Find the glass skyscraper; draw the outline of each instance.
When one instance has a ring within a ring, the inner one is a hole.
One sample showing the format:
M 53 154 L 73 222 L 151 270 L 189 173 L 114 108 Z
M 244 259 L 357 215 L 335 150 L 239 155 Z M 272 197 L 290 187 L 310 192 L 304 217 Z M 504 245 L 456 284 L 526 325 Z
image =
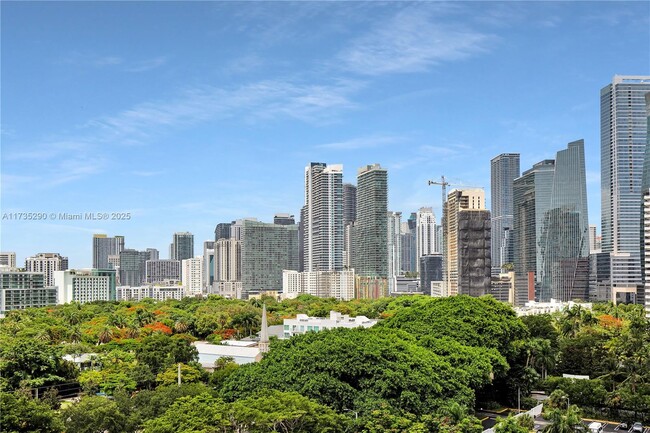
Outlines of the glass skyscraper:
M 556 158 L 550 206 L 544 218 L 539 245 L 541 259 L 540 300 L 547 301 L 551 298 L 566 301 L 577 299 L 588 300 L 588 266 L 589 246 L 584 144 L 583 139 L 568 144 L 567 149 L 559 151 Z
M 388 278 L 388 246 L 387 171 L 378 164 L 374 164 L 363 167 L 358 170 L 357 185 L 357 218 L 355 223 L 354 238 L 355 247 L 352 262 L 356 275 Z
M 498 274 L 504 264 L 513 262 L 514 256 L 511 232 L 513 228 L 513 181 L 520 176 L 520 155 L 516 153 L 505 153 L 495 157 L 491 161 L 491 242 L 492 274 Z
M 170 259 L 181 261 L 187 259 L 194 257 L 194 237 L 192 233 L 186 232 L 179 232 L 173 234 L 173 241 L 171 247 L 171 255 Z
M 640 259 L 641 247 L 639 232 L 639 224 L 641 220 L 643 163 L 647 137 L 647 124 L 644 99 L 645 93 L 650 92 L 650 76 L 617 76 L 613 77 L 613 82 L 601 89 L 601 201 L 602 251 L 611 254 L 612 271 L 611 275 L 613 290 L 622 292 L 635 293 L 642 283 L 642 276 Z
M 539 278 L 541 274 L 541 250 L 538 246 L 538 241 L 541 237 L 544 216 L 550 208 L 555 166 L 555 160 L 543 160 L 533 165 L 531 169 L 524 171 L 521 177 L 514 180 L 513 185 L 513 232 L 514 260 L 516 280 L 515 285 L 515 305 L 522 306 L 529 300 L 535 298 L 535 294 L 539 289 Z
M 537 300 L 545 302 L 552 298 L 564 301 L 575 299 L 586 299 L 588 295 L 588 262 L 589 248 L 584 143 L 582 139 L 568 144 L 567 149 L 558 152 L 555 160 L 545 160 L 536 164 L 513 182 L 514 227 L 515 301 L 516 305 L 521 305 L 534 296 Z

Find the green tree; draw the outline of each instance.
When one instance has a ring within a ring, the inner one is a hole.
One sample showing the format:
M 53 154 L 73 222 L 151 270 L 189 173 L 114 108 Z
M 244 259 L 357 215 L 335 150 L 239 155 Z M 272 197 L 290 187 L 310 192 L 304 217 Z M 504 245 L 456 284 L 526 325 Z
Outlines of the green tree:
M 552 409 L 546 416 L 551 423 L 545 427 L 543 431 L 545 433 L 573 433 L 580 432 L 583 425 L 579 411 L 576 406 L 572 406 L 566 410 L 560 409 Z
M 32 398 L 31 395 L 19 392 L 15 393 L 0 392 L 0 427 L 4 433 L 21 433 L 25 432 L 44 433 L 58 433 L 63 431 L 63 424 L 57 413 L 46 403 Z
M 117 405 L 114 401 L 103 397 L 91 396 L 86 396 L 76 403 L 62 411 L 62 417 L 64 420 L 66 431 L 78 433 L 119 433 L 123 432 L 126 425 L 126 417 L 119 409 Z
M 62 360 L 59 349 L 36 340 L 16 339 L 8 344 L 2 346 L 0 350 L 0 375 L 6 382 L 9 389 L 14 390 L 20 387 L 35 387 L 62 382 L 67 378 L 74 378 L 75 370 Z
M 531 429 L 521 425 L 517 418 L 511 415 L 505 418 L 501 418 L 494 427 L 494 433 L 528 433 Z
M 201 382 L 207 375 L 201 367 L 193 364 L 181 364 L 181 383 L 194 383 Z M 166 386 L 176 384 L 178 379 L 178 366 L 171 366 L 171 367 L 157 375 L 156 380 L 159 385 Z
M 224 431 L 231 426 L 227 405 L 223 401 L 208 394 L 201 394 L 201 395 L 190 397 L 181 397 L 166 410 L 163 415 L 144 423 L 144 433 L 208 433 Z

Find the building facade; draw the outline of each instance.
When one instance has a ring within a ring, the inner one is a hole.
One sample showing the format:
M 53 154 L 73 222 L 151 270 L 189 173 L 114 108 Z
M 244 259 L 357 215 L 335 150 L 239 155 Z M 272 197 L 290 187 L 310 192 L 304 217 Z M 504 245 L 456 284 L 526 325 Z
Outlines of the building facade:
M 417 256 L 416 265 L 416 271 L 420 273 L 420 262 L 419 258 L 426 255 L 432 254 L 439 251 L 435 251 L 436 240 L 436 222 L 432 207 L 424 207 L 419 209 L 416 215 L 416 252 Z
M 149 284 L 170 281 L 181 281 L 181 262 L 177 260 L 165 259 L 161 260 L 146 260 L 145 265 L 145 282 Z
M 537 292 L 539 292 L 542 261 L 541 250 L 538 246 L 542 236 L 542 229 L 545 216 L 550 208 L 555 166 L 555 160 L 543 160 L 533 165 L 531 169 L 527 170 L 513 182 L 514 212 L 513 224 L 515 279 L 515 306 L 523 306 L 526 302 L 534 300 Z
M 170 299 L 182 300 L 185 296 L 185 292 L 183 286 L 164 286 L 148 285 L 146 286 L 118 286 L 116 289 L 117 301 L 140 301 L 144 299 L 152 299 L 158 301 L 164 301 Z
M 0 252 L 0 267 L 8 268 L 11 269 L 16 268 L 16 253 L 14 252 Z
M 445 291 L 448 296 L 463 294 L 474 296 L 481 296 L 487 294 L 490 288 L 491 266 L 490 212 L 485 209 L 485 195 L 483 189 L 465 189 L 451 191 L 444 206 L 444 241 L 447 247 L 444 266 L 445 272 Z
M 93 269 L 107 269 L 111 267 L 108 261 L 108 256 L 119 255 L 124 248 L 125 244 L 124 237 L 122 236 L 108 237 L 104 234 L 93 234 Z
M 120 253 L 119 278 L 120 284 L 123 286 L 139 286 L 146 282 L 146 263 L 150 256 L 150 254 L 146 251 L 139 251 L 132 249 L 125 249 Z
M 47 286 L 45 283 L 45 277 L 43 273 L 39 272 L 27 272 L 9 271 L 2 270 L 0 273 L 0 318 L 4 318 L 7 312 L 14 310 L 20 310 L 28 308 L 56 305 L 57 301 L 57 288 L 53 286 Z
M 356 275 L 383 278 L 387 279 L 389 274 L 388 263 L 388 182 L 387 171 L 378 164 L 364 166 L 358 170 L 357 183 L 357 216 L 354 227 L 354 255 L 352 259 L 353 266 Z
M 278 213 L 274 215 L 274 219 L 273 223 L 277 225 L 295 225 L 295 216 L 288 213 Z
M 181 261 L 190 258 L 194 258 L 194 237 L 192 233 L 186 232 L 178 232 L 173 234 L 173 240 L 171 246 L 170 259 Z
M 584 143 L 581 139 L 568 144 L 567 149 L 557 152 L 551 198 L 550 207 L 544 217 L 538 245 L 541 255 L 539 300 L 545 302 L 552 298 L 563 301 L 588 299 L 588 267 L 589 245 Z
M 181 263 L 182 275 L 181 280 L 187 297 L 188 296 L 200 296 L 203 292 L 203 257 L 201 256 L 183 260 Z
M 638 292 L 640 301 L 642 297 L 641 237 L 639 233 L 639 223 L 642 219 L 642 183 L 644 150 L 647 144 L 647 117 L 645 109 L 645 94 L 650 91 L 650 76 L 620 76 L 616 75 L 610 84 L 601 89 L 600 95 L 601 127 L 601 212 L 602 252 L 611 253 L 612 274 L 610 279 L 615 290 L 634 294 Z
M 298 229 L 297 225 L 287 226 L 263 223 L 255 221 L 244 221 L 243 227 L 241 253 L 241 267 L 242 297 L 247 298 L 249 292 L 272 290 L 279 291 L 282 287 L 282 270 L 298 270 L 299 265 L 298 248 Z
M 378 321 L 374 319 L 369 319 L 364 316 L 351 317 L 331 310 L 329 318 L 315 317 L 310 317 L 305 314 L 298 314 L 295 319 L 284 319 L 284 338 L 290 338 L 295 335 L 304 334 L 308 332 L 317 332 L 325 330 L 340 328 L 346 328 L 351 329 L 359 327 L 369 328 L 375 325 Z
M 72 302 L 85 303 L 97 301 L 116 301 L 116 271 L 113 269 L 71 269 L 73 270 L 57 271 L 54 274 L 54 281 L 58 291 L 57 304 L 64 304 Z
M 343 222 L 344 226 L 355 221 L 356 220 L 357 200 L 357 188 L 355 185 L 348 183 L 343 183 Z
M 443 258 L 441 253 L 433 253 L 420 257 L 420 288 L 423 293 L 429 295 L 434 296 L 435 292 L 440 297 L 444 296 L 444 293 L 438 293 L 438 288 L 443 288 Z
M 388 243 L 387 247 L 388 255 L 388 267 L 389 289 L 391 292 L 396 290 L 396 278 L 402 274 L 401 257 L 402 253 L 401 248 L 401 212 L 392 212 L 390 210 L 387 214 L 388 224 Z
M 520 153 L 505 153 L 497 156 L 491 160 L 491 211 L 492 217 L 491 224 L 492 230 L 491 241 L 492 273 L 497 275 L 501 272 L 501 268 L 504 264 L 514 262 L 514 249 L 512 233 L 513 225 L 513 188 L 514 180 L 520 176 Z
M 305 200 L 304 209 L 301 213 L 303 230 L 303 266 L 305 271 L 325 271 L 334 270 L 339 271 L 343 269 L 343 251 L 344 235 L 343 212 L 343 188 L 342 184 L 343 170 L 342 165 L 329 165 L 313 162 L 305 168 Z
M 28 272 L 36 272 L 43 273 L 45 277 L 44 283 L 45 287 L 54 286 L 54 272 L 68 269 L 68 258 L 64 257 L 57 253 L 40 253 L 35 256 L 27 258 L 25 264 L 25 270 Z
M 353 299 L 355 294 L 354 288 L 355 282 L 355 275 L 354 270 L 301 272 L 290 270 L 284 270 L 282 276 L 283 280 L 282 287 L 283 297 L 292 299 L 301 294 L 307 294 L 324 298 L 333 298 L 346 301 Z

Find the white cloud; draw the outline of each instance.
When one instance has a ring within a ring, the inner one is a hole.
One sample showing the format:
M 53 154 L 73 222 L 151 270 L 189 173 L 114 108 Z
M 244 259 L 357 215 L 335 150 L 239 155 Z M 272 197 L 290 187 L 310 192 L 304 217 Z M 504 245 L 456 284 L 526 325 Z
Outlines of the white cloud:
M 395 73 L 422 72 L 439 63 L 463 59 L 475 54 L 487 51 L 496 38 L 491 35 L 464 28 L 459 25 L 443 24 L 435 19 L 430 9 L 416 8 L 409 8 L 398 13 L 387 22 L 382 22 L 370 33 L 356 40 L 339 55 L 343 68 L 360 74 L 371 75 Z
M 132 72 L 143 72 L 151 70 L 159 67 L 167 63 L 169 57 L 165 56 L 161 56 L 137 62 L 131 66 L 126 67 L 125 71 Z
M 136 144 L 146 140 L 164 129 L 194 124 L 214 119 L 224 119 L 237 116 L 249 121 L 282 117 L 298 119 L 310 123 L 322 123 L 330 121 L 337 116 L 340 111 L 355 107 L 348 96 L 359 88 L 361 83 L 352 81 L 339 81 L 332 84 L 319 85 L 277 80 L 268 80 L 245 85 L 235 89 L 225 89 L 209 86 L 198 87 L 187 90 L 174 100 L 145 102 L 114 115 L 92 120 L 85 126 L 97 129 L 104 141 L 120 140 L 124 144 Z
M 394 136 L 376 136 L 360 137 L 343 141 L 321 144 L 314 146 L 317 148 L 344 150 L 351 150 L 373 148 L 398 143 L 404 141 L 404 137 Z

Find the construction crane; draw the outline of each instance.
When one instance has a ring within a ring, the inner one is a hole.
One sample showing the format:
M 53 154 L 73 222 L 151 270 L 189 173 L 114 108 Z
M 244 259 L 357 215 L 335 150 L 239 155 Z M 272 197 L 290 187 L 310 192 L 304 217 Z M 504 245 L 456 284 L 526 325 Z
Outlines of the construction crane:
M 483 188 L 481 187 L 474 187 L 465 185 L 457 184 L 450 184 L 447 180 L 444 175 L 441 175 L 440 181 L 434 180 L 428 180 L 428 185 L 440 185 L 442 188 L 441 215 L 440 217 L 441 225 L 444 215 L 444 205 L 447 200 L 447 186 L 461 186 L 469 188 Z M 443 291 L 447 291 L 449 287 L 449 276 L 446 267 L 445 259 L 447 254 L 445 241 L 444 236 L 444 227 L 441 233 L 441 237 L 440 242 L 442 246 L 442 251 L 440 251 L 443 259 L 443 264 L 442 268 L 444 285 Z
M 442 212 L 444 208 L 444 204 L 447 200 L 447 186 L 456 186 L 470 188 L 478 188 L 483 189 L 483 187 L 472 186 L 461 184 L 450 184 L 447 180 L 443 174 L 440 180 L 428 180 L 428 186 L 435 185 L 439 185 L 442 187 L 442 191 L 441 212 Z

